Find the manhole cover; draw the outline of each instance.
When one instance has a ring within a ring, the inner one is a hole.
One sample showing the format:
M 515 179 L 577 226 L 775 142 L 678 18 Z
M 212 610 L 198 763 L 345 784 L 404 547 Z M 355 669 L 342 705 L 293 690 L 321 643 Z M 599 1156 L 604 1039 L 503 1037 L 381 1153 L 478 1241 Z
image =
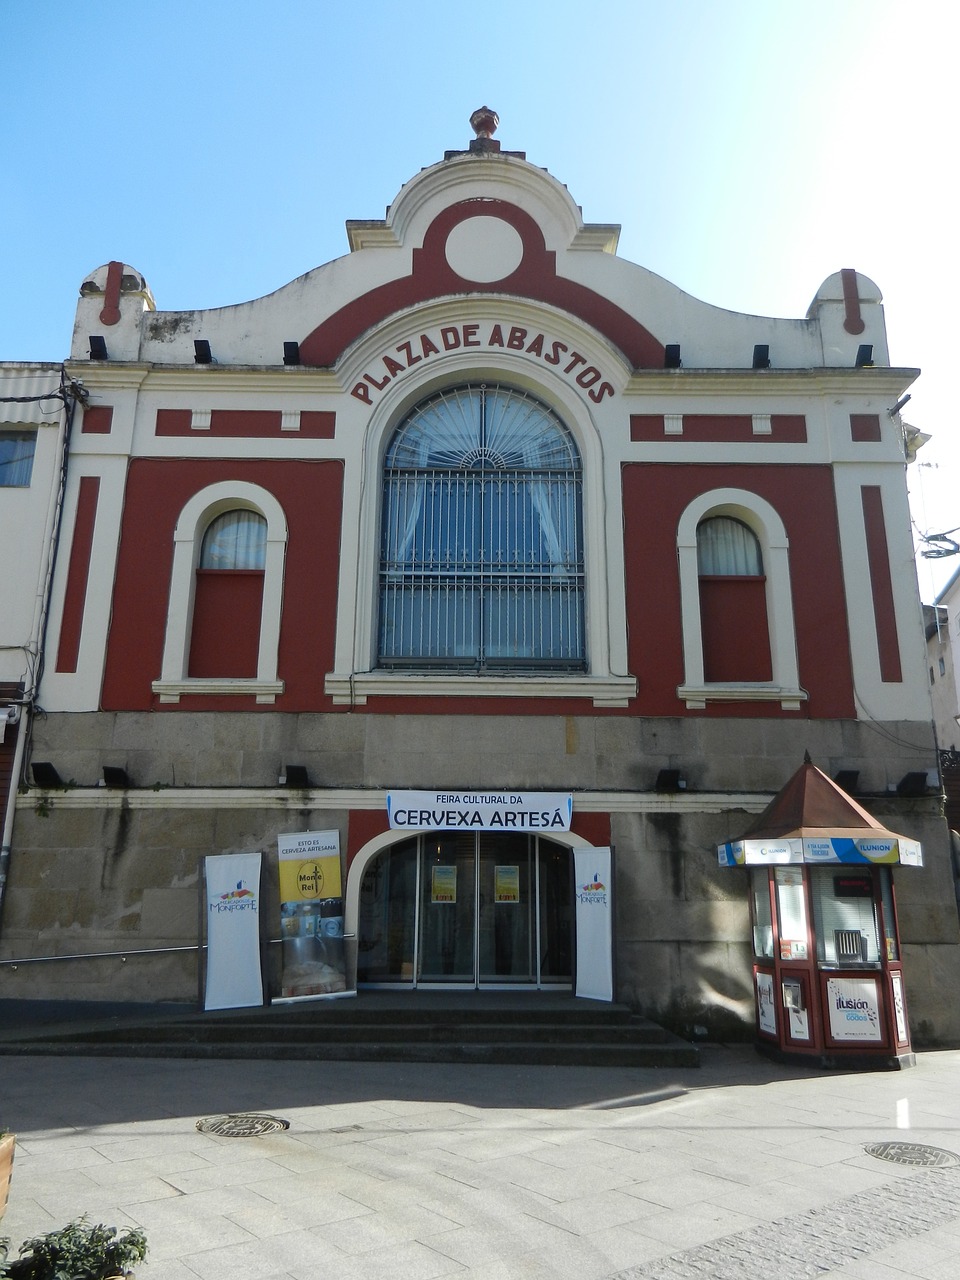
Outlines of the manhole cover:
M 257 1136 L 289 1129 L 289 1121 L 269 1115 L 254 1113 L 233 1113 L 204 1118 L 197 1121 L 196 1127 L 199 1132 L 228 1137 L 246 1137 Z
M 916 1143 L 902 1142 L 885 1142 L 864 1145 L 866 1153 L 880 1159 L 904 1165 L 932 1168 L 952 1166 L 958 1164 L 958 1157 L 949 1151 Z

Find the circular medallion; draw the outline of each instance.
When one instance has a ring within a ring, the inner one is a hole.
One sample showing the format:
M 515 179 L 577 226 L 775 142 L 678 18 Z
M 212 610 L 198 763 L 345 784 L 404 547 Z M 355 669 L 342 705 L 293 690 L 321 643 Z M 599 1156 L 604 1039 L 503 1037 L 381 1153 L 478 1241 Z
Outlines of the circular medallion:
M 489 283 L 506 278 L 516 270 L 523 258 L 523 242 L 517 230 L 501 218 L 487 215 L 477 215 L 457 224 L 446 239 L 445 254 L 449 267 L 463 279 L 479 283 Z

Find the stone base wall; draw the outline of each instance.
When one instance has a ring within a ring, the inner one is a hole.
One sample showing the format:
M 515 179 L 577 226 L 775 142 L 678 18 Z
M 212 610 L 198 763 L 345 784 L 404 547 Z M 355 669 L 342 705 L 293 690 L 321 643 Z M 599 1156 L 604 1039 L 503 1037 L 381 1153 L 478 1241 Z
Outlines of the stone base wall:
M 805 745 L 825 772 L 855 766 L 885 794 L 863 800 L 879 820 L 923 842 L 926 866 L 895 870 L 910 1019 L 919 1043 L 960 1043 L 960 1011 L 951 994 L 960 987 L 960 937 L 947 833 L 936 797 L 905 801 L 886 792 L 888 781 L 929 763 L 922 751 L 876 756 L 877 735 L 852 724 L 541 717 L 511 720 L 506 748 L 503 718 L 231 715 L 58 715 L 36 725 L 33 759 L 49 759 L 80 787 L 47 793 L 32 790 L 19 797 L 0 939 L 0 963 L 0 998 L 196 1001 L 198 916 L 203 858 L 209 854 L 258 849 L 264 853 L 263 935 L 279 938 L 276 850 L 278 832 L 337 828 L 347 848 L 349 808 L 331 806 L 323 790 L 476 785 L 571 791 L 617 797 L 611 808 L 611 837 L 617 856 L 617 991 L 620 999 L 691 1034 L 751 1036 L 754 1013 L 746 872 L 718 866 L 715 845 L 744 831 L 764 802 L 799 766 Z M 104 764 L 125 768 L 139 787 L 121 795 L 89 790 Z M 294 796 L 275 785 L 285 763 L 305 764 L 316 790 Z M 680 767 L 689 788 L 676 796 L 651 796 L 657 771 Z M 204 794 L 230 780 L 236 788 L 236 804 Z M 266 946 L 268 982 L 276 986 L 279 947 Z M 753 793 L 753 806 L 723 796 L 723 792 Z M 252 789 L 273 788 L 271 804 L 253 799 Z M 65 959 L 25 963 L 39 956 Z

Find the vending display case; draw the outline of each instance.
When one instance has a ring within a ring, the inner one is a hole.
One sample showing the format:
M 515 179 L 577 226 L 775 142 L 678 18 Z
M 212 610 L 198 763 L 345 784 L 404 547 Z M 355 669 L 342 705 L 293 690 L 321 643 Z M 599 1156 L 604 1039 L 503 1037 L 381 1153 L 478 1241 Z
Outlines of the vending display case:
M 720 864 L 745 869 L 749 877 L 758 1048 L 780 1058 L 817 1058 L 826 1066 L 857 1065 L 901 1068 L 915 1062 L 910 1040 L 893 878 L 894 867 L 922 865 L 922 852 L 917 842 L 887 830 L 808 761 L 741 839 L 719 847 Z

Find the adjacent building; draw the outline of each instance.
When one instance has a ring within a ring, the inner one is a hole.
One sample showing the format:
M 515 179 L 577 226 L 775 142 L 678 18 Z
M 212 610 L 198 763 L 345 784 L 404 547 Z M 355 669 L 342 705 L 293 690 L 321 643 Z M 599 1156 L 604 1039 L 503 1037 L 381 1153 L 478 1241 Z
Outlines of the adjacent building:
M 0 913 L 3 905 L 17 790 L 22 772 L 27 736 L 20 727 L 35 700 L 43 663 L 42 655 L 48 615 L 47 606 L 62 500 L 65 451 L 77 398 L 75 389 L 59 364 L 0 363 L 0 546 L 4 547 L 0 584 L 0 784 Z

